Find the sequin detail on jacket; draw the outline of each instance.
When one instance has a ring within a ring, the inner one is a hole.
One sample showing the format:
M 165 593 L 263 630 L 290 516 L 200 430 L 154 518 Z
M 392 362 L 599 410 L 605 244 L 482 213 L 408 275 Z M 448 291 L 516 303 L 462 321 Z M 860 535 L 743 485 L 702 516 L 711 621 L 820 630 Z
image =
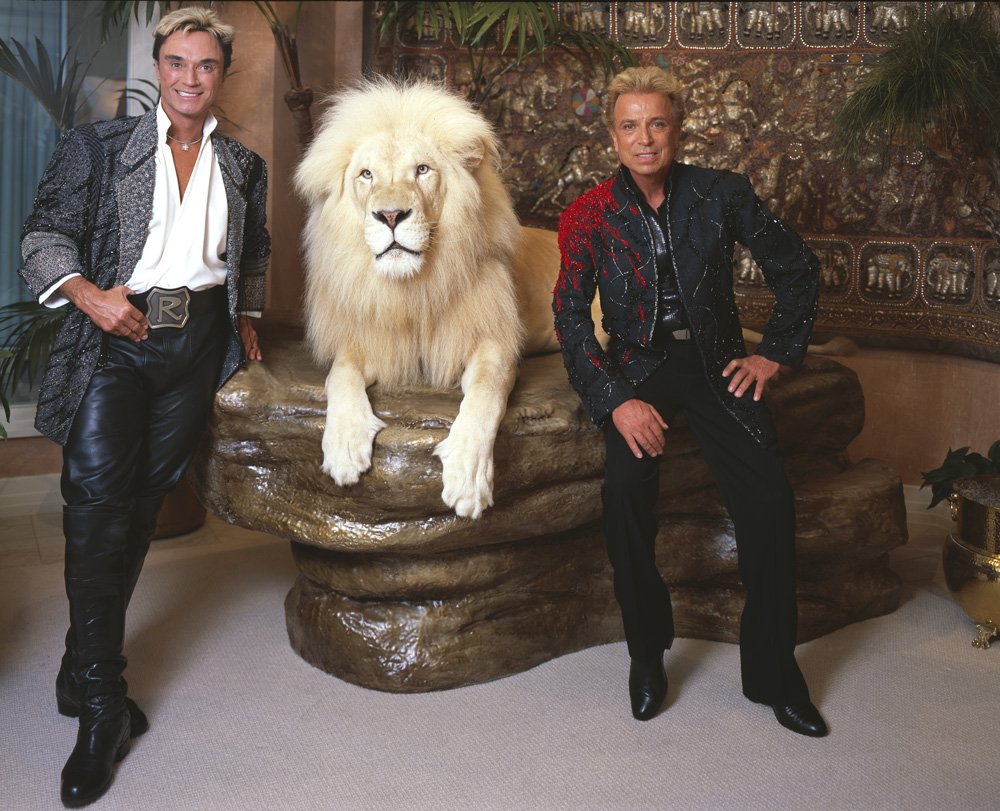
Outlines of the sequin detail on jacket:
M 679 289 L 691 328 L 710 380 L 722 403 L 761 445 L 774 442 L 772 427 L 750 395 L 733 398 L 721 373 L 730 360 L 746 355 L 733 289 L 733 253 L 736 242 L 746 245 L 776 298 L 758 353 L 779 363 L 798 366 L 804 357 L 818 306 L 818 260 L 806 244 L 758 199 L 745 175 L 673 163 L 667 182 L 668 210 L 666 229 Z M 649 348 L 655 322 L 657 287 L 654 242 L 627 169 L 621 166 L 617 175 L 581 196 L 565 210 L 559 221 L 560 271 L 553 298 L 556 332 L 569 378 L 592 420 L 602 427 L 616 406 L 635 396 L 635 387 L 650 376 L 666 356 Z M 597 341 L 590 306 L 595 295 L 601 295 L 602 326 L 612 339 L 606 353 Z

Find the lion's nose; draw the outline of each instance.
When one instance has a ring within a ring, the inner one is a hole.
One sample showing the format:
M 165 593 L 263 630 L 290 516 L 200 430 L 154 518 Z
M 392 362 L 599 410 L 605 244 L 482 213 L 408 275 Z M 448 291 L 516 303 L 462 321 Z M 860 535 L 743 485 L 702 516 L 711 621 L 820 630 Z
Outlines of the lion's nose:
M 399 210 L 381 210 L 373 212 L 373 216 L 379 221 L 384 223 L 392 229 L 396 227 L 397 222 L 401 222 L 411 215 L 413 209 L 405 211 Z

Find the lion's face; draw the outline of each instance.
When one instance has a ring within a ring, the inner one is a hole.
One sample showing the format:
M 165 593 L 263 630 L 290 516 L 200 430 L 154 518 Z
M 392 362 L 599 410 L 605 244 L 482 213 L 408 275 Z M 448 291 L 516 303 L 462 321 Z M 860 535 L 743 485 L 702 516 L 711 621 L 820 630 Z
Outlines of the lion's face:
M 372 253 L 375 272 L 390 278 L 406 278 L 418 274 L 432 245 L 444 198 L 448 169 L 439 152 L 418 138 L 402 145 L 387 137 L 376 137 L 363 142 L 354 153 L 347 171 L 348 193 L 353 199 L 363 220 L 364 239 Z

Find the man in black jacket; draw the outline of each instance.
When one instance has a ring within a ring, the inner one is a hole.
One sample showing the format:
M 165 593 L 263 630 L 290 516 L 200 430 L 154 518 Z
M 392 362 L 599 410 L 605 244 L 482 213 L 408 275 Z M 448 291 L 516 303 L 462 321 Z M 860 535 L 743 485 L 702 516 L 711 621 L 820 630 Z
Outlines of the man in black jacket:
M 676 163 L 685 105 L 678 83 L 657 67 L 627 69 L 610 82 L 605 111 L 621 165 L 616 176 L 577 199 L 560 217 L 559 236 L 562 264 L 553 302 L 556 327 L 570 381 L 606 437 L 607 457 L 603 490 L 605 532 L 631 660 L 629 687 L 633 715 L 642 721 L 655 716 L 668 691 L 662 653 L 673 644 L 674 628 L 669 592 L 655 565 L 656 520 L 654 510 L 659 488 L 659 458 L 664 449 L 669 421 L 682 410 L 721 491 L 735 528 L 741 578 L 747 592 L 740 637 L 743 692 L 750 700 L 770 705 L 782 726 L 808 736 L 828 734 L 794 658 L 797 617 L 794 564 L 795 509 L 763 394 L 781 364 L 798 365 L 804 357 L 817 308 L 819 263 L 808 247 L 758 200 L 745 176 Z M 777 300 L 757 353 L 746 356 L 732 285 L 734 243 L 748 247 Z M 609 345 L 604 351 L 596 337 L 589 305 L 599 292 Z

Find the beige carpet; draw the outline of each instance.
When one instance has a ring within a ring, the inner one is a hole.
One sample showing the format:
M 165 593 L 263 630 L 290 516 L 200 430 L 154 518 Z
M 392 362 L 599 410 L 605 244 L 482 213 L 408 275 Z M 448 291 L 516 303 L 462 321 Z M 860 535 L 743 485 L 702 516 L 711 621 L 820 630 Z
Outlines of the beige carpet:
M 892 615 L 849 627 L 798 648 L 800 661 L 833 734 L 824 740 L 800 738 L 779 727 L 768 709 L 748 703 L 739 692 L 737 648 L 723 644 L 679 639 L 668 657 L 669 705 L 653 722 L 638 723 L 629 716 L 625 686 L 627 661 L 623 643 L 582 651 L 493 683 L 438 694 L 388 695 L 348 685 L 307 665 L 288 648 L 282 602 L 295 574 L 286 543 L 212 521 L 187 538 L 155 544 L 131 609 L 127 648 L 131 690 L 153 725 L 120 766 L 112 790 L 92 808 L 155 811 L 314 809 L 989 809 L 999 808 L 1000 644 L 985 652 L 972 649 L 973 628 L 942 585 L 939 550 L 950 523 L 942 511 L 925 512 L 926 492 L 910 492 L 911 543 L 892 558 L 906 585 L 902 607 Z M 58 512 L 52 512 L 51 477 L 0 481 L 0 809 L 59 809 L 59 772 L 74 740 L 75 723 L 56 714 L 52 692 L 67 611 L 62 590 Z

